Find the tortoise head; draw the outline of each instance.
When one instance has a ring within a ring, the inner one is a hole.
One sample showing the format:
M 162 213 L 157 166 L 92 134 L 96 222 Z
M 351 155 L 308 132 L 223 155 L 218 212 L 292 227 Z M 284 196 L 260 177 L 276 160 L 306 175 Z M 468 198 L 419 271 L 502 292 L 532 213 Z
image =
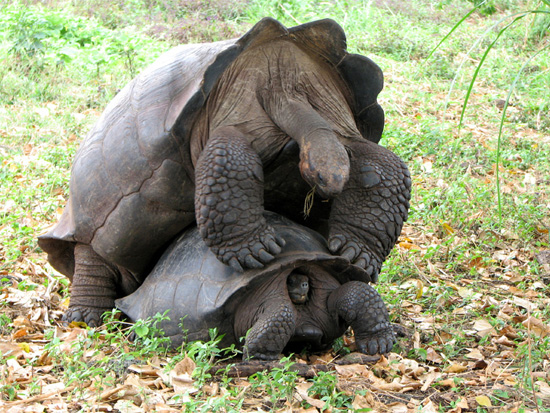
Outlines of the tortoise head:
M 300 147 L 300 171 L 303 178 L 322 198 L 329 199 L 338 196 L 342 191 L 349 178 L 350 166 L 350 160 L 347 152 L 343 144 L 337 139 L 324 139 L 319 142 L 314 140 L 307 141 Z
M 309 289 L 309 281 L 307 276 L 303 274 L 292 272 L 287 279 L 287 287 L 289 296 L 291 300 L 294 304 L 303 304 L 307 301 Z

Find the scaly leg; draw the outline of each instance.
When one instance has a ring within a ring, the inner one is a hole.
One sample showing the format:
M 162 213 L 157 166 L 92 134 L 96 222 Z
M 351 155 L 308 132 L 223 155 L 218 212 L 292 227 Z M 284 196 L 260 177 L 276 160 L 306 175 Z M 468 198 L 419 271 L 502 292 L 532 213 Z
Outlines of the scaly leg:
M 409 171 L 400 158 L 387 149 L 374 143 L 366 141 L 364 142 L 354 142 L 349 145 L 351 153 L 351 169 L 350 178 L 342 193 L 334 200 L 329 221 L 329 247 L 332 253 L 346 257 L 355 264 L 365 269 L 373 282 L 377 281 L 379 272 L 383 262 L 395 244 L 399 236 L 404 222 L 408 216 L 411 182 Z
M 335 313 L 344 320 L 346 324 L 351 326 L 354 332 L 357 349 L 363 353 L 373 355 L 378 353 L 383 354 L 390 352 L 396 340 L 393 328 L 389 320 L 388 312 L 385 305 L 377 291 L 368 284 L 358 281 L 351 281 L 343 285 L 330 294 L 328 301 L 328 308 L 330 313 Z
M 195 210 L 198 227 L 205 242 L 220 261 L 224 262 L 240 272 L 245 268 L 260 268 L 274 259 L 284 245 L 284 240 L 276 235 L 272 227 L 268 225 L 263 215 L 263 172 L 261 160 L 246 140 L 230 127 L 213 134 L 198 160 L 196 170 Z
M 293 335 L 296 327 L 296 311 L 289 301 L 280 300 L 280 301 L 273 302 L 259 311 L 260 315 L 247 334 L 243 351 L 246 358 L 266 360 L 276 360 Z
M 69 323 L 73 321 L 82 321 L 92 328 L 101 325 L 101 316 L 106 311 L 112 310 L 115 306 L 114 301 L 116 297 L 116 283 L 119 276 L 118 270 L 113 266 L 109 264 L 94 251 L 89 245 L 83 244 L 77 244 L 74 251 L 75 259 L 75 270 L 72 281 L 70 303 L 68 310 L 63 317 L 63 321 Z

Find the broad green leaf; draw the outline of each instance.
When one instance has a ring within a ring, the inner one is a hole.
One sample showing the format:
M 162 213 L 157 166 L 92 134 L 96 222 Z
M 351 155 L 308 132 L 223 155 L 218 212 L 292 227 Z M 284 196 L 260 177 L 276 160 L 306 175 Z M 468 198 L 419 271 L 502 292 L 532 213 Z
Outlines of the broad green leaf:
M 137 336 L 138 336 L 141 338 L 146 337 L 149 332 L 149 328 L 145 325 L 141 324 L 135 326 L 134 330 Z

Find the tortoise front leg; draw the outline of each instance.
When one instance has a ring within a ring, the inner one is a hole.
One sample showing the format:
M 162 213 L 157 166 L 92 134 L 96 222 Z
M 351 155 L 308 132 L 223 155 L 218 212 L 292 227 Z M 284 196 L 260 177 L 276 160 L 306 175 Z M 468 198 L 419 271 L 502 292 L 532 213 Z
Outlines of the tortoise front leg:
M 274 259 L 284 245 L 284 240 L 276 235 L 272 227 L 268 225 L 263 215 L 263 170 L 260 158 L 247 141 L 231 127 L 215 132 L 199 157 L 196 167 L 195 213 L 199 230 L 205 242 L 219 259 L 241 273 L 244 268 L 260 268 Z
M 351 281 L 334 290 L 329 297 L 327 304 L 330 313 L 336 313 L 347 325 L 351 326 L 354 332 L 357 349 L 363 353 L 373 355 L 378 353 L 383 354 L 390 352 L 396 341 L 395 333 L 389 319 L 388 311 L 381 297 L 376 290 L 366 283 L 358 281 Z
M 248 359 L 273 360 L 277 359 L 293 335 L 296 327 L 296 311 L 291 303 L 281 299 L 273 301 L 258 311 L 258 317 L 246 336 L 245 344 L 243 348 L 244 357 Z
M 115 306 L 114 301 L 116 297 L 116 281 L 118 278 L 118 270 L 109 264 L 92 249 L 89 245 L 81 244 L 77 244 L 74 249 L 75 263 L 75 271 L 72 280 L 70 303 L 69 307 L 63 317 L 63 321 L 69 323 L 73 321 L 82 321 L 92 328 L 101 325 L 101 317 L 104 312 L 112 310 Z
M 354 142 L 349 145 L 351 161 L 350 178 L 339 197 L 334 200 L 329 221 L 329 247 L 332 253 L 346 257 L 359 266 L 366 269 L 373 282 L 377 281 L 379 272 L 383 262 L 395 244 L 399 236 L 404 222 L 408 216 L 411 182 L 409 171 L 400 158 L 387 149 L 369 141 Z

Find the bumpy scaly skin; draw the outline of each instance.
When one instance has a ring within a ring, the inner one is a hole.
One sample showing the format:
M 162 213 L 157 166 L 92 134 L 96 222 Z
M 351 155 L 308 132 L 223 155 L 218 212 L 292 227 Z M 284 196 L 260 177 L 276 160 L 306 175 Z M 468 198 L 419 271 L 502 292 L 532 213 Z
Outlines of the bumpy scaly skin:
M 296 326 L 296 310 L 292 304 L 281 299 L 280 301 L 272 303 L 259 314 L 258 318 L 247 334 L 243 351 L 246 358 L 250 358 L 266 360 L 276 360 L 294 333 Z
M 377 281 L 381 265 L 395 244 L 408 215 L 411 181 L 408 169 L 400 158 L 385 148 L 371 142 L 354 142 L 349 145 L 351 153 L 351 167 L 350 178 L 342 193 L 334 199 L 330 218 L 329 247 L 332 253 L 346 257 L 355 264 L 365 269 L 370 276 L 373 282 Z
M 329 311 L 337 313 L 346 323 L 352 327 L 355 337 L 357 349 L 363 353 L 373 355 L 378 353 L 383 354 L 388 353 L 392 348 L 396 341 L 396 339 L 393 328 L 389 320 L 388 312 L 382 299 L 376 290 L 369 285 L 365 283 L 357 281 L 351 281 L 341 286 L 332 293 L 327 303 Z
M 115 306 L 114 301 L 116 297 L 118 273 L 117 269 L 108 263 L 96 253 L 93 250 L 89 245 L 81 244 L 75 245 L 75 272 L 72 281 L 70 305 L 63 317 L 63 321 L 69 323 L 73 321 L 82 321 L 92 328 L 101 325 L 101 317 L 104 312 L 112 310 Z
M 276 235 L 272 227 L 267 224 L 263 215 L 263 172 L 261 160 L 244 138 L 237 136 L 220 136 L 210 138 L 197 163 L 195 174 L 196 181 L 195 200 L 196 219 L 201 235 L 214 254 L 223 262 L 232 266 L 235 270 L 242 272 L 244 268 L 260 268 L 274 259 L 274 255 L 279 254 L 285 242 Z
M 394 330 L 389 320 L 388 312 L 380 295 L 369 284 L 354 280 L 341 285 L 333 279 L 314 276 L 309 282 L 307 276 L 299 273 L 292 273 L 286 280 L 275 277 L 267 285 L 259 286 L 256 293 L 246 299 L 237 310 L 235 330 L 236 336 L 241 336 L 248 330 L 244 347 L 244 357 L 266 360 L 277 359 L 289 342 L 306 342 L 320 349 L 329 345 L 335 338 L 340 337 L 349 325 L 354 331 L 358 351 L 368 354 L 384 354 L 390 352 L 396 340 Z M 308 297 L 306 301 L 292 299 L 292 293 L 301 284 L 299 295 L 305 292 Z M 309 291 L 309 285 L 323 286 L 320 290 Z

